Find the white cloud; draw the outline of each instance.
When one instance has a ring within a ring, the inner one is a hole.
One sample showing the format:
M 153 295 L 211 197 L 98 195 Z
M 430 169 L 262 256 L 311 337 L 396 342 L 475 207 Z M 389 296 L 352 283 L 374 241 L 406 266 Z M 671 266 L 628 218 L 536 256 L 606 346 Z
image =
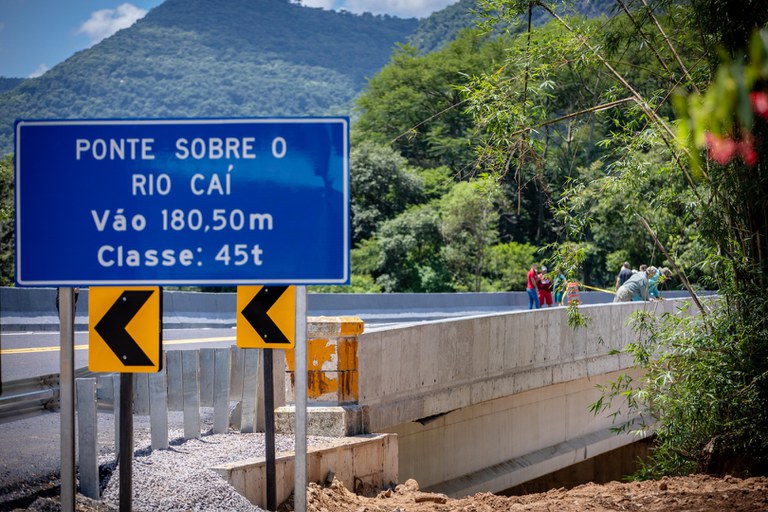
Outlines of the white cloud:
M 28 78 L 34 78 L 38 77 L 42 75 L 49 70 L 48 66 L 44 64 L 40 64 L 33 72 L 29 74 Z
M 343 8 L 355 13 L 370 12 L 374 14 L 383 14 L 385 13 L 402 17 L 425 17 L 435 11 L 440 10 L 449 5 L 454 3 L 458 0 L 347 0 L 344 4 Z
M 334 0 L 294 0 L 294 3 L 299 3 L 305 6 L 310 7 L 318 7 L 329 10 L 334 7 Z
M 139 19 L 146 15 L 147 11 L 128 3 L 123 3 L 115 9 L 105 9 L 92 12 L 91 17 L 80 26 L 77 32 L 85 34 L 90 38 L 92 44 L 96 44 L 105 38 L 110 36 L 119 30 L 129 27 Z

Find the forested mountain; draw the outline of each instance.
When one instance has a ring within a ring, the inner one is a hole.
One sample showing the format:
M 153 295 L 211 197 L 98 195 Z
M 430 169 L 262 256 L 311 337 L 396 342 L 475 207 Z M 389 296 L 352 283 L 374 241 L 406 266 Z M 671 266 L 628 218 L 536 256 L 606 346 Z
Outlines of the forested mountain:
M 428 53 L 440 49 L 455 38 L 461 31 L 475 24 L 477 19 L 477 0 L 461 0 L 448 6 L 442 10 L 434 13 L 430 16 L 421 20 L 415 33 L 410 37 L 408 42 L 416 47 L 423 53 Z
M 330 11 L 306 7 L 284 0 L 167 0 L 136 23 L 91 48 L 78 53 L 40 77 L 31 79 L 0 78 L 0 156 L 13 151 L 13 121 L 18 118 L 217 117 L 351 114 L 354 98 L 388 61 L 397 43 L 411 43 L 423 54 L 442 48 L 464 29 L 477 24 L 477 0 L 462 0 L 421 20 Z M 575 7 L 590 15 L 605 12 L 610 0 L 581 1 Z
M 192 117 L 257 116 L 350 114 L 352 100 L 369 78 L 385 65 L 396 43 L 405 41 L 417 28 L 418 20 L 387 16 L 357 15 L 305 7 L 283 0 L 167 0 L 133 25 L 89 49 L 79 52 L 41 77 L 29 79 L 0 95 L 0 155 L 12 151 L 12 125 L 16 118 Z
M 19 78 L 8 78 L 0 77 L 0 93 L 10 90 L 14 88 L 23 82 L 23 79 Z

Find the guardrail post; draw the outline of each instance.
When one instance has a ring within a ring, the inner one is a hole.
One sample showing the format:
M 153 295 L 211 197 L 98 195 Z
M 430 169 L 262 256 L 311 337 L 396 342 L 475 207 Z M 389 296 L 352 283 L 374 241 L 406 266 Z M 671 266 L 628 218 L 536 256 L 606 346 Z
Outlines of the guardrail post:
M 241 406 L 241 422 L 240 431 L 243 433 L 251 433 L 256 431 L 256 410 L 258 399 L 259 384 L 258 379 L 258 372 L 263 352 L 259 349 L 251 349 L 249 350 L 243 350 L 244 354 L 243 375 L 243 386 Z
M 225 348 L 216 348 L 213 354 L 213 404 L 214 412 L 213 433 L 226 433 L 228 430 L 229 396 L 229 380 L 230 350 Z
M 200 354 L 200 405 L 203 407 L 213 407 L 214 365 L 214 348 L 202 348 L 199 350 Z
M 81 378 L 76 380 L 76 393 L 78 436 L 78 455 L 79 485 L 81 494 L 93 499 L 99 499 L 99 477 L 97 456 L 98 452 L 97 437 L 97 413 L 96 378 Z
M 184 431 L 185 439 L 200 438 L 200 407 L 198 381 L 198 351 L 189 350 L 187 351 L 182 351 L 182 375 Z
M 168 430 L 168 407 L 167 394 L 166 375 L 164 371 L 149 374 L 148 379 L 150 401 L 149 399 L 151 447 L 153 449 L 166 449 L 169 447 Z
M 243 383 L 243 360 L 245 351 L 234 345 L 230 347 L 230 385 L 229 400 L 234 401 L 238 401 L 242 399 Z M 237 428 L 239 429 L 240 425 L 238 423 Z
M 146 416 L 150 414 L 149 389 L 148 375 L 145 373 L 136 373 L 134 376 L 134 396 L 133 411 L 135 415 Z
M 167 371 L 168 407 L 170 411 L 183 411 L 182 365 L 182 350 L 171 350 L 166 352 Z

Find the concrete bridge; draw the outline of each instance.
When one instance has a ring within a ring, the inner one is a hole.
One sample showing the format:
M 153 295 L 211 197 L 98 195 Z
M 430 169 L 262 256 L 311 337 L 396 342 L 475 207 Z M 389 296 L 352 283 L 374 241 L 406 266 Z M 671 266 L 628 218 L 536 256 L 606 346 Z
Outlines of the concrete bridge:
M 588 407 L 600 397 L 599 384 L 608 384 L 632 365 L 630 356 L 613 353 L 636 339 L 627 324 L 630 313 L 642 308 L 657 315 L 676 312 L 683 299 L 654 302 L 582 306 L 581 312 L 589 317 L 588 326 L 574 330 L 568 325 L 566 308 L 500 313 L 366 332 L 358 318 L 310 318 L 308 357 L 309 389 L 309 433 L 334 433 L 338 436 L 386 432 L 397 435 L 397 442 L 382 444 L 384 450 L 367 470 L 388 474 L 395 482 L 415 478 L 423 489 L 458 497 L 479 492 L 499 492 L 638 441 L 635 435 L 615 435 L 610 417 L 593 415 Z M 291 430 L 292 408 L 289 404 L 276 414 L 284 432 Z M 288 353 L 288 400 L 290 404 L 293 363 Z M 382 476 L 355 474 L 356 479 L 382 480 Z M 323 475 L 310 472 L 310 480 L 322 480 Z M 396 468 L 386 466 L 396 460 Z

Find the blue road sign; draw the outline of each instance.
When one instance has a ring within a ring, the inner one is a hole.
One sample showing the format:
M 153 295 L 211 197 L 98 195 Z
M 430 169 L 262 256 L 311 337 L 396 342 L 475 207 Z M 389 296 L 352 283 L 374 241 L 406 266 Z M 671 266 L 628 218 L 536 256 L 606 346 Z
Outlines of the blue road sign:
M 345 118 L 214 119 L 208 120 L 19 120 L 15 124 L 16 192 L 16 282 L 21 286 L 290 284 L 344 284 L 349 282 L 349 120 Z

